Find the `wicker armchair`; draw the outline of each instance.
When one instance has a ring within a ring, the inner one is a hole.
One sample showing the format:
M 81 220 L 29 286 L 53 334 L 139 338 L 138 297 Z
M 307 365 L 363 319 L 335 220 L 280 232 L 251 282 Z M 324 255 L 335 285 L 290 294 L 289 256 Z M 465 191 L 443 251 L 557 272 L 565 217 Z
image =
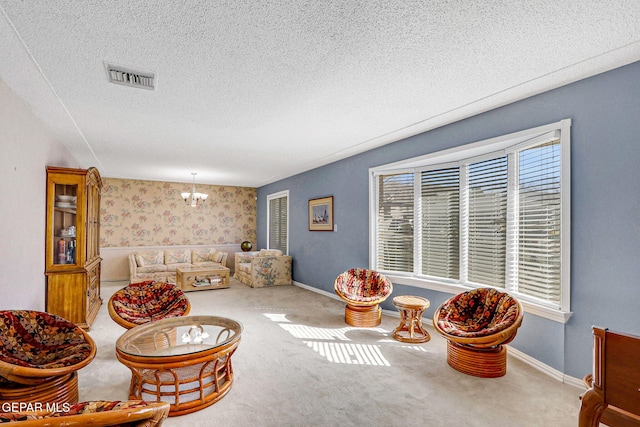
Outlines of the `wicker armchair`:
M 0 402 L 49 402 L 74 403 L 78 401 L 78 392 L 77 371 L 92 361 L 96 353 L 96 346 L 91 337 L 76 325 L 58 316 L 45 312 L 21 310 L 0 311 Z
M 96 401 L 82 402 L 72 405 L 68 409 L 61 405 L 62 410 L 57 412 L 45 410 L 25 412 L 0 413 L 0 423 L 13 423 L 20 427 L 51 427 L 74 426 L 91 426 L 98 427 L 102 426 L 159 427 L 168 416 L 170 406 L 169 402 L 149 402 L 130 400 L 132 401 Z
M 130 284 L 114 293 L 108 301 L 108 311 L 111 318 L 122 327 L 129 329 L 135 326 L 164 318 L 186 316 L 190 310 L 190 303 L 184 292 L 177 285 L 158 281 L 149 280 L 142 282 Z
M 385 300 L 392 293 L 393 287 L 392 282 L 382 274 L 372 270 L 354 268 L 344 272 L 337 277 L 334 282 L 334 290 L 339 297 L 344 300 L 347 304 L 345 308 L 345 320 L 347 324 L 360 327 L 374 327 L 380 325 L 381 321 L 381 311 L 379 304 Z
M 513 340 L 523 319 L 523 308 L 517 300 L 508 294 L 492 288 L 479 288 L 459 294 L 445 301 L 434 313 L 433 322 L 435 329 L 447 339 L 447 361 L 452 368 L 469 375 L 488 378 L 506 375 L 506 349 L 503 345 Z

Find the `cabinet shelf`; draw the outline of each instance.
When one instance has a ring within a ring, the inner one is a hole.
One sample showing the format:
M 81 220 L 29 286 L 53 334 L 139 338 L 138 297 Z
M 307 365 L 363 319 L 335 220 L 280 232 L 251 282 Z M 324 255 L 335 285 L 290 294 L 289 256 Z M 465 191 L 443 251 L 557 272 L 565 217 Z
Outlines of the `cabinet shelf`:
M 66 208 L 54 207 L 54 211 L 59 212 L 66 213 L 74 215 L 78 214 L 77 213 L 77 209 Z

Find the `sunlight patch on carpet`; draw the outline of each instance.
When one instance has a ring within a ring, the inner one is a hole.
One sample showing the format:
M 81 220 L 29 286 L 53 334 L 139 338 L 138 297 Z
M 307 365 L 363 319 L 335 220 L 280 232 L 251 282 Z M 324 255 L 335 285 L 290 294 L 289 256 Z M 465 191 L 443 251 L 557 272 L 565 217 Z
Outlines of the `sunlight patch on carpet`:
M 381 352 L 379 346 L 366 344 L 328 342 L 314 341 L 304 341 L 307 346 L 325 358 L 332 363 L 365 365 L 380 366 L 391 366 Z

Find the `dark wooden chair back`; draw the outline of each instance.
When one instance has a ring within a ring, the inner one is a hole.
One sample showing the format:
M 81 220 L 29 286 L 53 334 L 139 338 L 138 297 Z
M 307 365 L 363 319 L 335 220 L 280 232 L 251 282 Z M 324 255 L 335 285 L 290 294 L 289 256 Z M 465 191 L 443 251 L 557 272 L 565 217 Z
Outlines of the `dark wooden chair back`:
M 579 426 L 598 426 L 600 422 L 612 426 L 640 426 L 640 337 L 623 333 L 613 332 L 603 328 L 593 327 L 594 341 L 594 365 L 591 386 L 583 396 L 579 418 Z

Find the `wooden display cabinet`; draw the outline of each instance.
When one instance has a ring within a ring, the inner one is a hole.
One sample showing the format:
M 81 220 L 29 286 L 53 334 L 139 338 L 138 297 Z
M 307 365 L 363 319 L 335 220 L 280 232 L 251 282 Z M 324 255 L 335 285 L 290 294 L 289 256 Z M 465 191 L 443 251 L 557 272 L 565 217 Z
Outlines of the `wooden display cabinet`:
M 56 167 L 47 167 L 46 239 L 45 248 L 46 302 L 46 311 L 60 316 L 88 330 L 97 314 L 102 301 L 100 294 L 100 274 L 101 260 L 99 252 L 99 227 L 101 178 L 97 169 L 91 168 L 86 170 Z

